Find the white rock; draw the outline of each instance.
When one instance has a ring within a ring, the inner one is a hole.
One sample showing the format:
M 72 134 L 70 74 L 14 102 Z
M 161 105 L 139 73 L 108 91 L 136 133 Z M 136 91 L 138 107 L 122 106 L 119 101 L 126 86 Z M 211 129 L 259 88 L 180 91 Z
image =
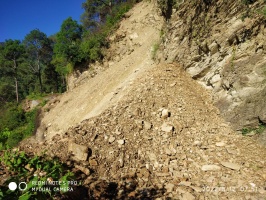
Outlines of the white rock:
M 170 87 L 172 87 L 176 85 L 178 83 L 175 82 L 171 84 L 170 83 Z
M 161 130 L 165 132 L 169 132 L 168 133 L 173 131 L 173 129 L 174 127 L 170 125 L 169 125 L 166 123 L 165 123 L 161 126 Z
M 108 141 L 109 143 L 113 143 L 115 141 L 115 137 L 111 136 Z
M 149 122 L 145 121 L 143 122 L 144 124 L 144 129 L 149 130 L 152 128 L 152 124 Z
M 121 135 L 121 131 L 116 130 L 115 134 L 116 132 L 116 135 Z
M 118 143 L 118 144 L 122 145 L 126 142 L 124 141 L 126 140 L 122 139 L 117 141 Z
M 134 33 L 129 36 L 129 37 L 131 40 L 135 39 L 139 37 L 137 33 L 135 31 Z
M 197 146 L 201 146 L 202 144 L 202 142 L 200 141 L 194 141 L 193 145 Z
M 225 167 L 235 170 L 239 170 L 240 169 L 240 165 L 234 163 L 226 162 L 221 162 L 221 164 Z
M 226 143 L 224 142 L 217 142 L 216 145 L 217 147 L 221 147 L 226 145 Z
M 169 117 L 170 113 L 168 110 L 169 109 L 163 109 L 162 112 L 162 116 L 160 117 L 165 118 Z
M 218 166 L 216 165 L 203 165 L 201 169 L 204 171 L 214 171 L 222 169 Z

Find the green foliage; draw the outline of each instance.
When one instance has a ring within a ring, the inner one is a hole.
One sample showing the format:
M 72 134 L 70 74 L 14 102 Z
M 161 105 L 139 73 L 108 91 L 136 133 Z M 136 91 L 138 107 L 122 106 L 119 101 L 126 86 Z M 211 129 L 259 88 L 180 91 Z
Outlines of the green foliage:
M 0 100 L 0 104 L 2 104 L 2 105 L 8 102 L 9 102 L 13 101 L 16 97 L 15 91 L 11 84 L 9 82 L 11 81 L 6 81 L 2 80 L 4 81 L 0 82 L 0 95 L 1 93 Z
M 82 58 L 90 62 L 95 62 L 93 61 L 99 60 L 103 57 L 102 52 L 102 48 L 108 46 L 108 44 L 106 40 L 106 37 L 114 30 L 116 25 L 121 19 L 126 12 L 133 6 L 133 2 L 125 2 L 117 4 L 116 4 L 111 7 L 110 8 L 110 12 L 105 13 L 104 18 L 105 23 L 103 23 L 99 25 L 97 31 L 94 30 L 94 32 L 90 30 L 86 31 L 83 36 L 83 40 L 80 46 L 81 54 L 82 52 Z
M 106 16 L 112 12 L 112 8 L 114 4 L 115 6 L 116 1 L 112 0 L 87 0 L 82 4 L 82 8 L 83 8 L 85 12 L 82 14 L 81 19 L 83 26 L 86 30 L 92 29 L 96 27 L 100 24 L 104 22 L 106 18 Z M 97 17 L 97 21 L 96 19 Z
M 43 98 L 44 96 L 45 98 L 45 94 L 43 93 L 35 92 L 33 92 L 29 94 L 26 98 L 30 100 L 38 100 Z
M 253 3 L 257 0 L 242 0 L 242 3 L 246 5 L 248 5 Z
M 74 20 L 70 17 L 69 17 L 62 23 L 60 31 L 57 33 L 56 38 L 56 43 L 54 47 L 54 52 L 56 57 L 63 57 L 66 61 L 70 63 L 70 62 L 74 64 L 81 61 L 81 59 L 79 55 L 79 45 L 81 41 L 82 32 L 82 27 Z
M 250 127 L 244 128 L 242 130 L 242 134 L 245 135 L 250 134 L 248 133 L 254 132 L 254 134 L 261 134 L 266 128 L 266 126 L 262 124 L 259 124 L 258 127 L 254 128 L 248 128 Z
M 27 54 L 27 64 L 31 70 L 31 71 L 37 78 L 39 85 L 39 92 L 43 92 L 43 88 L 42 77 L 43 70 L 46 64 L 50 63 L 50 62 L 52 58 L 52 45 L 51 47 L 52 41 L 48 38 L 47 38 L 46 34 L 37 29 L 34 30 L 33 30 L 28 34 L 27 34 L 23 42 L 26 48 Z
M 21 72 L 21 64 L 24 60 L 25 54 L 25 49 L 24 47 L 19 40 L 6 40 L 6 41 L 2 47 L 1 45 L 0 52 L 0 74 L 5 77 L 5 79 L 1 78 L 0 77 L 0 81 L 2 81 L 2 85 L 8 84 L 12 82 L 15 86 L 13 90 L 16 95 L 16 99 L 17 103 L 19 99 L 18 84 L 18 78 Z M 1 91 L 4 92 L 4 96 L 7 96 L 6 91 L 5 89 Z M 2 99 L 2 101 L 4 100 L 6 99 Z
M 20 107 L 15 104 L 11 104 L 11 103 L 6 105 L 7 108 L 6 109 L 2 114 L 0 120 L 0 131 L 2 131 L 7 128 L 7 129 L 12 130 L 24 123 L 25 117 L 24 112 L 21 107 Z
M 97 35 L 93 35 L 88 39 L 83 41 L 80 46 L 82 54 L 83 54 L 83 58 L 90 61 L 95 61 L 100 59 L 102 55 L 101 52 L 102 41 L 103 39 Z
M 45 181 L 50 180 L 61 181 L 65 184 L 60 188 L 64 187 L 66 192 L 68 187 L 70 186 L 68 181 L 72 180 L 74 178 L 74 174 L 67 169 L 58 159 L 47 159 L 47 156 L 45 154 L 38 156 L 30 157 L 23 152 L 8 150 L 3 152 L 0 158 L 0 164 L 10 172 L 11 176 L 0 188 L 0 195 L 5 196 L 5 198 L 22 199 L 47 199 L 55 196 L 57 192 L 53 190 L 53 186 L 41 182 L 38 185 L 34 184 L 38 181 Z M 9 182 L 13 181 L 17 183 L 22 181 L 27 183 L 27 188 L 23 191 L 18 190 L 10 191 L 7 187 Z M 38 189 L 46 188 L 51 187 L 51 191 L 37 192 L 32 191 L 33 188 Z
M 36 120 L 38 116 L 38 111 L 39 110 L 35 109 L 29 112 L 25 112 L 21 107 L 13 104 L 7 104 L 8 107 L 4 110 L 2 110 L 3 112 L 0 117 L 0 150 L 12 147 L 15 147 L 22 139 L 27 138 L 27 137 L 32 135 L 36 127 Z
M 56 70 L 60 75 L 65 76 L 73 71 L 75 64 L 81 62 L 83 58 L 82 59 L 82 54 L 80 50 L 80 45 L 83 31 L 81 26 L 74 20 L 70 17 L 69 17 L 62 23 L 60 31 L 56 35 L 56 42 L 54 46 L 54 58 L 53 56 L 52 64 L 56 66 Z

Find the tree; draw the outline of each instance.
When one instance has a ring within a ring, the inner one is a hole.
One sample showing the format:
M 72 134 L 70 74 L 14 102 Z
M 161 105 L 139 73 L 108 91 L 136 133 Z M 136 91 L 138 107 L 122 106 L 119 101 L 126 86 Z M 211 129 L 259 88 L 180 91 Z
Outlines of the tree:
M 42 93 L 43 91 L 42 74 L 43 68 L 51 62 L 52 57 L 53 53 L 51 43 L 53 42 L 48 38 L 47 38 L 46 34 L 37 29 L 34 29 L 36 30 L 32 30 L 28 35 L 27 34 L 23 42 L 25 45 L 28 57 L 28 62 L 27 62 L 30 68 L 36 76 L 37 76 L 40 88 L 40 92 Z
M 98 22 L 102 23 L 105 22 L 106 16 L 112 12 L 112 6 L 122 1 L 110 0 L 85 0 L 87 1 L 82 4 L 82 8 L 83 8 L 85 12 L 81 15 L 81 21 L 85 29 L 89 29 L 93 27 L 97 26 Z
M 4 44 L 1 48 L 1 52 L 0 61 L 1 63 L 0 68 L 2 76 L 11 77 L 14 79 L 15 85 L 16 101 L 19 102 L 18 80 L 19 66 L 23 61 L 23 59 L 25 55 L 25 49 L 24 47 L 19 40 L 6 40 Z M 9 87 L 8 85 L 7 85 L 2 84 L 2 92 L 7 90 L 5 89 Z
M 54 48 L 54 55 L 53 62 L 56 66 L 56 70 L 63 75 L 65 75 L 70 72 L 71 69 L 76 63 L 81 62 L 82 58 L 79 47 L 81 40 L 83 31 L 82 30 L 82 26 L 77 23 L 78 22 L 74 20 L 70 17 L 69 17 L 62 23 L 60 31 L 57 33 L 56 38 L 56 42 Z

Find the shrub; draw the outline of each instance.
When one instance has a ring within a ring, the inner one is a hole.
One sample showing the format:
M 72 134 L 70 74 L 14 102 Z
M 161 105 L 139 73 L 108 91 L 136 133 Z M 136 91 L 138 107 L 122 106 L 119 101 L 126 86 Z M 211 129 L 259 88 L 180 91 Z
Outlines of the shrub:
M 8 103 L 10 104 L 6 104 L 6 108 L 3 112 L 0 119 L 0 132 L 7 128 L 8 130 L 12 130 L 24 124 L 25 120 L 25 117 L 23 109 L 22 110 L 21 106 L 17 106 L 17 105 L 13 103 Z
M 30 136 L 33 134 L 37 124 L 38 110 L 37 108 L 29 112 L 26 112 L 22 110 L 21 106 L 16 106 L 12 105 L 11 107 L 7 108 L 7 109 L 1 117 L 0 120 L 1 127 L 0 132 L 0 150 L 12 147 L 15 147 L 21 140 Z

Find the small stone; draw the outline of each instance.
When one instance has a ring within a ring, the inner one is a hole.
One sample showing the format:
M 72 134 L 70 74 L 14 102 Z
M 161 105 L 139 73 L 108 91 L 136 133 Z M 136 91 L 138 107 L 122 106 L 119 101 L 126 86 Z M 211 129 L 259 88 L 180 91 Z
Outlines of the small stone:
M 211 56 L 212 55 L 218 52 L 219 50 L 219 45 L 215 42 L 214 42 L 210 45 L 209 49 L 210 49 Z
M 169 113 L 168 109 L 163 109 L 162 112 L 161 118 L 162 116 L 162 118 L 166 118 L 170 117 L 170 111 Z
M 135 32 L 129 36 L 130 40 L 131 40 L 135 39 L 139 37 L 137 33 Z
M 240 169 L 240 165 L 234 163 L 226 162 L 221 162 L 221 164 L 225 167 L 235 170 L 239 170 Z
M 221 147 L 226 145 L 226 143 L 222 142 L 217 142 L 216 145 L 217 147 Z
M 222 169 L 218 166 L 216 165 L 203 165 L 201 169 L 204 171 L 214 171 Z
M 191 184 L 191 182 L 183 181 L 181 181 L 178 185 L 186 186 L 190 186 Z
M 201 146 L 202 144 L 202 142 L 200 141 L 194 141 L 193 145 L 196 146 Z
M 177 83 L 175 82 L 171 84 L 170 83 L 170 87 L 174 87 Z
M 109 143 L 113 143 L 115 141 L 115 137 L 113 136 L 111 136 L 108 141 Z
M 121 131 L 116 130 L 115 134 L 116 132 L 116 135 L 121 135 Z
M 172 153 L 170 149 L 166 148 L 165 151 L 166 154 L 170 156 Z
M 88 176 L 91 174 L 90 170 L 89 169 L 79 165 L 75 165 L 75 168 L 80 170 L 82 172 Z
M 98 164 L 98 162 L 94 159 L 90 160 L 89 161 L 90 166 L 97 166 Z
M 168 193 L 169 191 L 169 193 L 173 191 L 174 187 L 174 185 L 175 184 L 169 183 L 165 185 L 165 189 L 166 189 Z
M 166 123 L 165 123 L 161 126 L 161 130 L 168 133 L 172 132 L 174 128 L 173 126 L 169 125 Z
M 144 129 L 149 130 L 152 128 L 152 124 L 149 122 L 145 121 L 143 122 L 144 126 Z
M 126 140 L 122 139 L 117 141 L 118 143 L 118 144 L 122 145 L 126 142 L 124 141 Z
M 74 156 L 73 158 L 78 161 L 86 161 L 88 157 L 88 149 L 89 149 L 88 147 L 83 145 L 79 145 L 73 142 L 74 141 L 69 141 L 68 148 L 68 153 L 72 153 Z
M 144 178 L 148 178 L 150 173 L 149 172 L 146 168 L 142 168 L 141 170 L 140 168 L 140 173 Z

